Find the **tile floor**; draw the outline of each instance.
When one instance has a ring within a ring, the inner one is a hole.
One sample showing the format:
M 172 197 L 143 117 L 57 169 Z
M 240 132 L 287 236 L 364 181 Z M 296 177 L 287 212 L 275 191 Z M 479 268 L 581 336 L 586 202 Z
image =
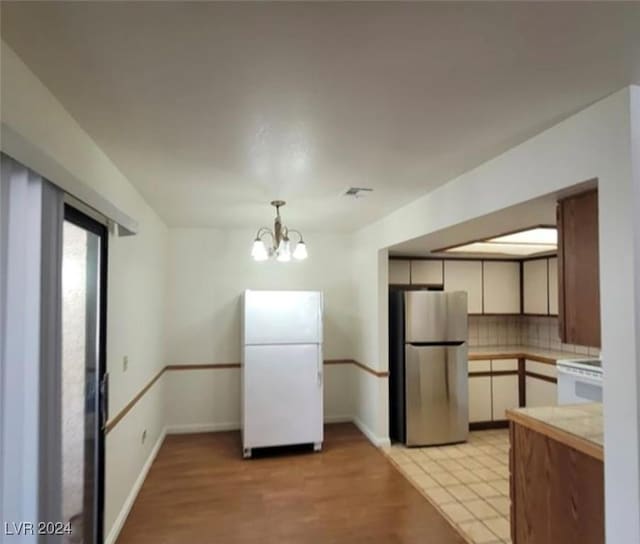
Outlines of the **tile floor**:
M 509 471 L 508 464 L 509 436 L 506 430 L 477 431 L 470 433 L 468 443 L 450 446 L 422 448 L 411 448 L 395 445 L 385 449 L 386 454 L 403 475 L 413 483 L 441 512 L 471 544 L 486 544 L 511 543 L 510 527 Z

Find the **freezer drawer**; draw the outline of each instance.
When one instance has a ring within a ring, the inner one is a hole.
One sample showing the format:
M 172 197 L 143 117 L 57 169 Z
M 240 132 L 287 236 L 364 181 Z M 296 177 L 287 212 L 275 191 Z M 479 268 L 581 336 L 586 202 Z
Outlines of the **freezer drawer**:
M 406 343 L 429 342 L 462 342 L 467 340 L 468 331 L 467 314 L 467 292 L 406 291 L 405 296 L 405 339 Z
M 244 350 L 243 373 L 243 448 L 250 448 L 309 443 L 321 443 L 323 439 L 322 355 L 320 345 L 267 345 L 265 346 L 246 346 Z
M 468 435 L 468 375 L 467 348 L 466 344 L 451 346 L 417 346 L 406 344 L 405 349 L 406 372 L 405 379 L 406 440 L 407 445 L 430 445 L 451 443 L 465 441 Z

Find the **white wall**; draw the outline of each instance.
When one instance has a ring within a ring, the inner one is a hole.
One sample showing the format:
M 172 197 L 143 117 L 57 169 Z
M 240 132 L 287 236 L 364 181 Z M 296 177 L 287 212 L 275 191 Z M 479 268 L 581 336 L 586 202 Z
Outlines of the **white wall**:
M 379 320 L 388 302 L 388 253 L 386 249 L 376 249 L 368 245 L 362 246 L 357 245 L 352 257 L 352 273 L 354 278 L 355 294 L 354 300 L 355 310 L 354 337 L 357 341 L 354 347 L 354 359 L 377 371 L 386 371 L 389 363 L 380 358 L 380 354 L 388 351 L 388 335 L 387 322 Z M 388 423 L 386 414 L 388 410 L 388 378 L 376 376 L 358 369 L 353 376 L 355 397 L 354 414 L 357 424 L 375 444 L 384 444 L 388 442 Z
M 117 414 L 150 380 L 163 365 L 164 313 L 167 228 L 124 176 L 88 135 L 6 44 L 2 42 L 1 90 L 2 94 L 2 123 L 17 132 L 45 156 L 52 158 L 64 168 L 140 223 L 139 235 L 130 237 L 110 236 L 108 313 L 107 364 L 110 377 L 110 416 Z M 105 512 L 105 534 L 108 533 L 163 427 L 163 406 L 160 380 L 107 437 L 106 450 L 107 480 Z M 123 374 L 121 358 L 129 355 L 129 371 Z M 43 176 L 55 179 L 53 172 L 39 171 Z M 147 432 L 147 440 L 142 444 L 141 435 L 145 428 Z
M 616 372 L 605 372 L 605 401 L 606 529 L 608 542 L 640 542 L 640 486 L 638 429 L 640 421 L 638 410 L 638 356 L 634 301 L 636 269 L 634 262 L 634 223 L 640 209 L 633 210 L 633 189 L 630 152 L 631 146 L 630 105 L 633 101 L 637 120 L 638 88 L 621 90 L 537 136 L 448 183 L 357 233 L 356 246 L 367 255 L 360 261 L 370 264 L 361 269 L 362 281 L 356 284 L 358 301 L 371 301 L 378 297 L 383 274 L 373 264 L 380 249 L 444 228 L 595 178 L 599 179 L 599 220 L 601 301 L 603 362 L 615 361 Z M 387 309 L 383 299 L 377 304 L 365 303 L 372 319 L 356 329 L 356 353 L 369 353 L 372 363 L 384 370 L 388 365 L 387 346 L 383 340 L 372 346 L 387 322 Z M 377 428 L 387 428 L 388 420 L 386 410 L 378 409 Z M 637 158 L 637 131 L 633 148 Z M 380 408 L 386 404 L 381 397 L 377 402 Z
M 171 229 L 169 233 L 169 257 L 167 323 L 167 365 L 239 363 L 240 359 L 240 298 L 244 289 L 306 289 L 323 291 L 325 296 L 324 331 L 324 359 L 347 359 L 352 357 L 352 332 L 356 309 L 353 303 L 354 294 L 350 255 L 352 238 L 348 235 L 305 232 L 310 258 L 302 262 L 254 262 L 249 254 L 255 230 Z M 167 375 L 167 422 L 171 429 L 236 428 L 239 424 L 239 369 L 207 369 L 170 371 Z M 352 365 L 325 365 L 325 417 L 332 420 L 352 416 Z

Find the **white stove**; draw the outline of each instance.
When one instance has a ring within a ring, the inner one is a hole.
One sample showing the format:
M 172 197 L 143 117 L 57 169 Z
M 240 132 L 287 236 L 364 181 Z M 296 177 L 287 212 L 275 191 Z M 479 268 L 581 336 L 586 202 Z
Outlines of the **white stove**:
M 602 363 L 600 359 L 566 359 L 557 361 L 558 379 L 558 404 L 573 404 L 595 402 L 602 402 L 602 392 L 603 374 Z

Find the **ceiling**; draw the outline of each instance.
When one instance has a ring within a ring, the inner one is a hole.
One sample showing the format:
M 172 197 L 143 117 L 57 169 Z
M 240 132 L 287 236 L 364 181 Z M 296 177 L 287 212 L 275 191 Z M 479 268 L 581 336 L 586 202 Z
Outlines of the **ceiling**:
M 291 226 L 310 229 L 349 230 L 363 226 L 548 127 L 602 97 L 640 79 L 640 3 L 483 3 L 382 3 L 42 2 L 2 2 L 2 37 L 27 64 L 171 226 L 256 226 L 272 221 L 268 201 L 282 197 L 289 202 L 282 215 Z M 361 200 L 340 196 L 347 186 L 372 187 L 374 192 Z

